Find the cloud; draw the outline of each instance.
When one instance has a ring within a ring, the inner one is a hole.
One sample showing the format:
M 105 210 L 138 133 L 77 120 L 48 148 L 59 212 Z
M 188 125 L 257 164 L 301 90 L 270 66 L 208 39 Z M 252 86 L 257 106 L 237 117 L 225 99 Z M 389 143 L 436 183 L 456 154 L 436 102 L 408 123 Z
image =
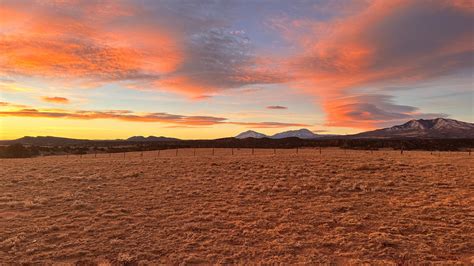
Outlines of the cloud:
M 204 100 L 212 98 L 212 96 L 210 95 L 199 95 L 194 97 L 191 99 L 198 100 Z
M 298 2 L 287 8 L 289 3 L 276 1 L 272 7 L 259 3 L 236 6 L 232 1 L 79 1 L 38 1 L 30 2 L 3 0 L 0 12 L 2 23 L 0 34 L 0 74 L 13 80 L 34 79 L 41 81 L 70 83 L 79 87 L 95 87 L 112 83 L 128 88 L 142 88 L 174 92 L 197 100 L 220 94 L 225 90 L 250 91 L 259 84 L 285 84 L 293 88 L 299 88 L 320 100 L 326 114 L 326 125 L 357 127 L 370 127 L 414 115 L 417 111 L 396 104 L 388 95 L 395 90 L 387 89 L 384 97 L 367 98 L 380 87 L 395 88 L 464 72 L 470 74 L 473 64 L 472 27 L 474 20 L 472 2 L 460 0 L 416 0 L 369 0 Z M 0 91 L 27 91 L 28 87 L 0 80 Z M 279 38 L 266 32 L 255 34 L 259 30 L 260 22 L 277 31 Z M 274 15 L 267 21 L 256 20 L 269 14 Z M 361 88 L 368 93 L 363 97 L 355 92 Z
M 148 87 L 160 90 L 177 92 L 194 98 L 227 89 L 236 88 L 251 84 L 279 83 L 285 79 L 283 74 L 268 66 L 262 65 L 251 51 L 252 46 L 244 31 L 232 29 L 225 14 L 229 4 L 216 2 L 148 1 L 138 4 L 132 1 L 101 1 L 100 4 L 93 1 L 60 3 L 56 2 L 27 3 L 5 0 L 2 4 L 3 26 L 0 35 L 0 62 L 0 74 L 16 77 L 32 77 L 79 84 L 86 87 L 95 87 L 108 83 L 129 83 L 131 87 Z
M 42 101 L 51 103 L 68 104 L 70 102 L 69 99 L 62 97 L 41 97 Z
M 17 108 L 28 108 L 28 106 L 27 105 L 17 104 L 6 102 L 0 102 L 0 107 L 4 107 Z
M 73 3 L 66 5 L 61 5 L 54 2 L 30 3 L 7 1 L 1 4 L 5 13 L 12 13 L 0 35 L 1 59 L 0 73 L 15 77 L 22 76 L 41 78 L 51 78 L 59 80 L 72 80 L 72 82 L 98 84 L 108 82 L 132 80 L 145 80 L 157 78 L 161 73 L 168 71 L 178 64 L 180 59 L 179 52 L 174 49 L 175 41 L 168 32 L 158 27 L 144 33 L 136 29 L 132 35 L 129 28 L 113 25 L 124 14 L 118 11 L 121 7 L 119 2 L 105 1 L 102 7 L 96 6 L 93 2 Z M 108 12 L 103 8 L 110 8 L 118 13 Z M 150 38 L 132 38 L 148 36 Z
M 312 132 L 317 133 L 324 133 L 328 132 L 328 130 L 318 129 L 314 129 L 316 130 L 311 130 Z
M 261 65 L 257 57 L 251 55 L 251 47 L 249 39 L 245 36 L 240 34 L 235 34 L 225 28 L 213 28 L 207 31 L 196 33 L 189 36 L 187 45 L 184 53 L 185 57 L 183 63 L 173 72 L 163 76 L 162 78 L 156 81 L 156 85 L 162 87 L 167 87 L 186 94 L 197 95 L 233 88 L 239 88 L 247 85 L 256 84 L 267 84 L 284 82 L 287 78 L 284 74 L 272 69 L 267 65 Z
M 299 70 L 301 75 L 309 78 L 319 87 L 323 87 L 328 90 L 341 90 L 366 85 L 382 83 L 398 84 L 418 81 L 441 76 L 472 67 L 473 49 L 471 42 L 473 17 L 472 13 L 449 4 L 447 1 L 409 1 L 400 0 L 396 1 L 375 1 L 363 12 L 355 16 L 327 23 L 316 22 L 312 29 L 313 42 L 309 42 L 306 36 L 302 37 L 306 53 L 295 59 L 294 66 Z
M 78 111 L 54 110 L 55 111 L 33 109 L 29 108 L 30 109 L 23 109 L 12 111 L 1 111 L 0 116 L 32 117 L 54 118 L 88 120 L 97 119 L 113 119 L 131 122 L 155 122 L 190 125 L 213 125 L 223 123 L 226 119 L 224 118 L 208 116 L 191 116 L 177 115 L 165 113 L 155 113 L 137 114 L 130 112 L 123 113 L 102 111 L 86 111 L 82 110 Z
M 287 66 L 293 73 L 295 86 L 317 97 L 321 102 L 326 114 L 326 124 L 331 126 L 369 128 L 386 123 L 413 117 L 417 108 L 395 104 L 389 95 L 371 95 L 370 90 L 377 91 L 378 87 L 395 88 L 428 80 L 439 79 L 451 75 L 466 72 L 472 69 L 474 57 L 472 42 L 472 25 L 474 21 L 472 6 L 462 1 L 432 1 L 428 0 L 410 1 L 406 0 L 386 1 L 372 0 L 366 5 L 358 5 L 355 11 L 350 15 L 325 21 L 298 18 L 291 20 L 286 18 L 286 24 L 276 21 L 273 25 L 288 40 L 296 40 L 302 52 L 287 59 Z M 364 88 L 368 95 L 360 96 L 355 91 L 360 88 Z M 433 114 L 441 116 L 446 114 Z
M 4 91 L 5 92 L 29 92 L 33 90 L 33 88 L 26 86 L 20 84 L 13 80 L 7 79 L 0 79 L 0 92 Z M 0 67 L 1 69 L 1 65 Z
M 271 105 L 273 106 L 267 106 L 266 109 L 280 110 L 284 110 L 288 109 L 288 107 L 276 105 Z
M 374 94 L 370 95 L 359 95 L 336 98 L 324 103 L 324 107 L 328 113 L 327 126 L 363 128 L 373 128 L 405 122 L 412 119 L 426 118 L 427 119 L 441 117 L 447 117 L 447 114 L 437 113 L 421 113 L 416 107 L 404 105 L 399 105 L 394 103 L 393 96 L 380 94 Z
M 224 124 L 239 125 L 257 128 L 278 128 L 298 126 L 308 126 L 304 124 L 272 122 L 241 122 L 229 121 L 227 118 L 211 116 L 194 116 L 171 114 L 163 112 L 147 113 L 137 113 L 127 110 L 115 110 L 101 111 L 79 110 L 47 109 L 32 108 L 28 106 L 15 104 L 6 102 L 0 102 L 0 107 L 10 107 L 14 109 L 0 110 L 0 117 L 29 117 L 46 118 L 69 119 L 85 120 L 102 119 L 112 119 L 130 122 L 155 122 L 169 124 L 173 124 L 179 126 L 207 126 Z

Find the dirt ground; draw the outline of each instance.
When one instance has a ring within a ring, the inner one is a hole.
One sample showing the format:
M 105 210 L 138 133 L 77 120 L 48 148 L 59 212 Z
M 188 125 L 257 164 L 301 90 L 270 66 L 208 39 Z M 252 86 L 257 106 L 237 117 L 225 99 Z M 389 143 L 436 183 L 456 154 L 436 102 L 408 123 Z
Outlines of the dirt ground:
M 377 264 L 396 264 L 428 262 L 473 264 L 474 259 L 474 154 L 446 152 L 438 153 L 406 151 L 403 155 L 396 151 L 347 151 L 332 149 L 315 150 L 311 149 L 289 150 L 257 150 L 242 150 L 216 149 L 213 156 L 211 149 L 188 150 L 155 152 L 118 154 L 107 155 L 67 156 L 0 160 L 0 259 L 2 264 L 21 263 L 149 264 L 270 263 L 318 263 L 355 264 L 367 262 Z

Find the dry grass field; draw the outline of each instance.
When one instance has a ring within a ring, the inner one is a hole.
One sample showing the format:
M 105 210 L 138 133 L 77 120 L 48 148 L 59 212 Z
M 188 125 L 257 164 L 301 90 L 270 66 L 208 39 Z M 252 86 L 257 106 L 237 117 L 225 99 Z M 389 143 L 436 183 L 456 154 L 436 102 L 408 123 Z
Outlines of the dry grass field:
M 0 159 L 0 256 L 2 264 L 21 263 L 140 264 L 156 263 L 175 264 L 244 263 L 319 263 L 354 264 L 368 262 L 376 264 L 445 263 L 474 264 L 474 154 L 449 152 L 437 153 L 408 151 L 401 155 L 399 151 L 346 151 L 335 149 L 312 150 L 278 150 L 275 156 L 272 150 L 244 150 L 216 149 L 213 157 L 211 149 L 187 150 L 171 150 L 156 152 L 117 154 L 103 154 L 82 156 L 57 156 L 26 159 Z

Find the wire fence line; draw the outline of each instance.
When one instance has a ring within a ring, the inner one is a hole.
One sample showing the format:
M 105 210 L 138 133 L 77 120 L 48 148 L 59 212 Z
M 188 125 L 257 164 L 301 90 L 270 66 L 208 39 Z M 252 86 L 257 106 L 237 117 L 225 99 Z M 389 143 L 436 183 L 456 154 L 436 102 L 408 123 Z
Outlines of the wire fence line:
M 408 151 L 403 149 L 397 150 L 360 150 L 336 148 L 319 148 L 300 148 L 288 149 L 266 148 L 185 148 L 167 149 L 147 151 L 134 151 L 109 153 L 105 152 L 98 153 L 74 154 L 58 155 L 61 156 L 65 156 L 68 158 L 122 158 L 162 158 L 185 157 L 200 157 L 207 156 L 211 157 L 216 156 L 265 156 L 288 155 L 315 155 L 328 156 L 335 152 L 341 152 L 345 155 L 360 154 L 376 154 L 380 155 L 397 153 L 401 155 L 410 156 L 411 153 L 416 152 L 424 152 L 429 153 L 434 156 L 439 156 L 453 154 L 467 154 L 471 157 L 471 150 L 463 151 Z

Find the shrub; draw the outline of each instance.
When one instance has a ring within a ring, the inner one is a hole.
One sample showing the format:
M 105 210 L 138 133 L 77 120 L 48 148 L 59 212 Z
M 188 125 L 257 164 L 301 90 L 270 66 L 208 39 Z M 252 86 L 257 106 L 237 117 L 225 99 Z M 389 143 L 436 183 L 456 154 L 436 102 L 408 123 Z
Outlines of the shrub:
M 23 145 L 19 144 L 12 144 L 0 150 L 0 157 L 5 158 L 24 158 L 31 157 L 35 155 L 37 155 L 33 152 L 24 147 Z

